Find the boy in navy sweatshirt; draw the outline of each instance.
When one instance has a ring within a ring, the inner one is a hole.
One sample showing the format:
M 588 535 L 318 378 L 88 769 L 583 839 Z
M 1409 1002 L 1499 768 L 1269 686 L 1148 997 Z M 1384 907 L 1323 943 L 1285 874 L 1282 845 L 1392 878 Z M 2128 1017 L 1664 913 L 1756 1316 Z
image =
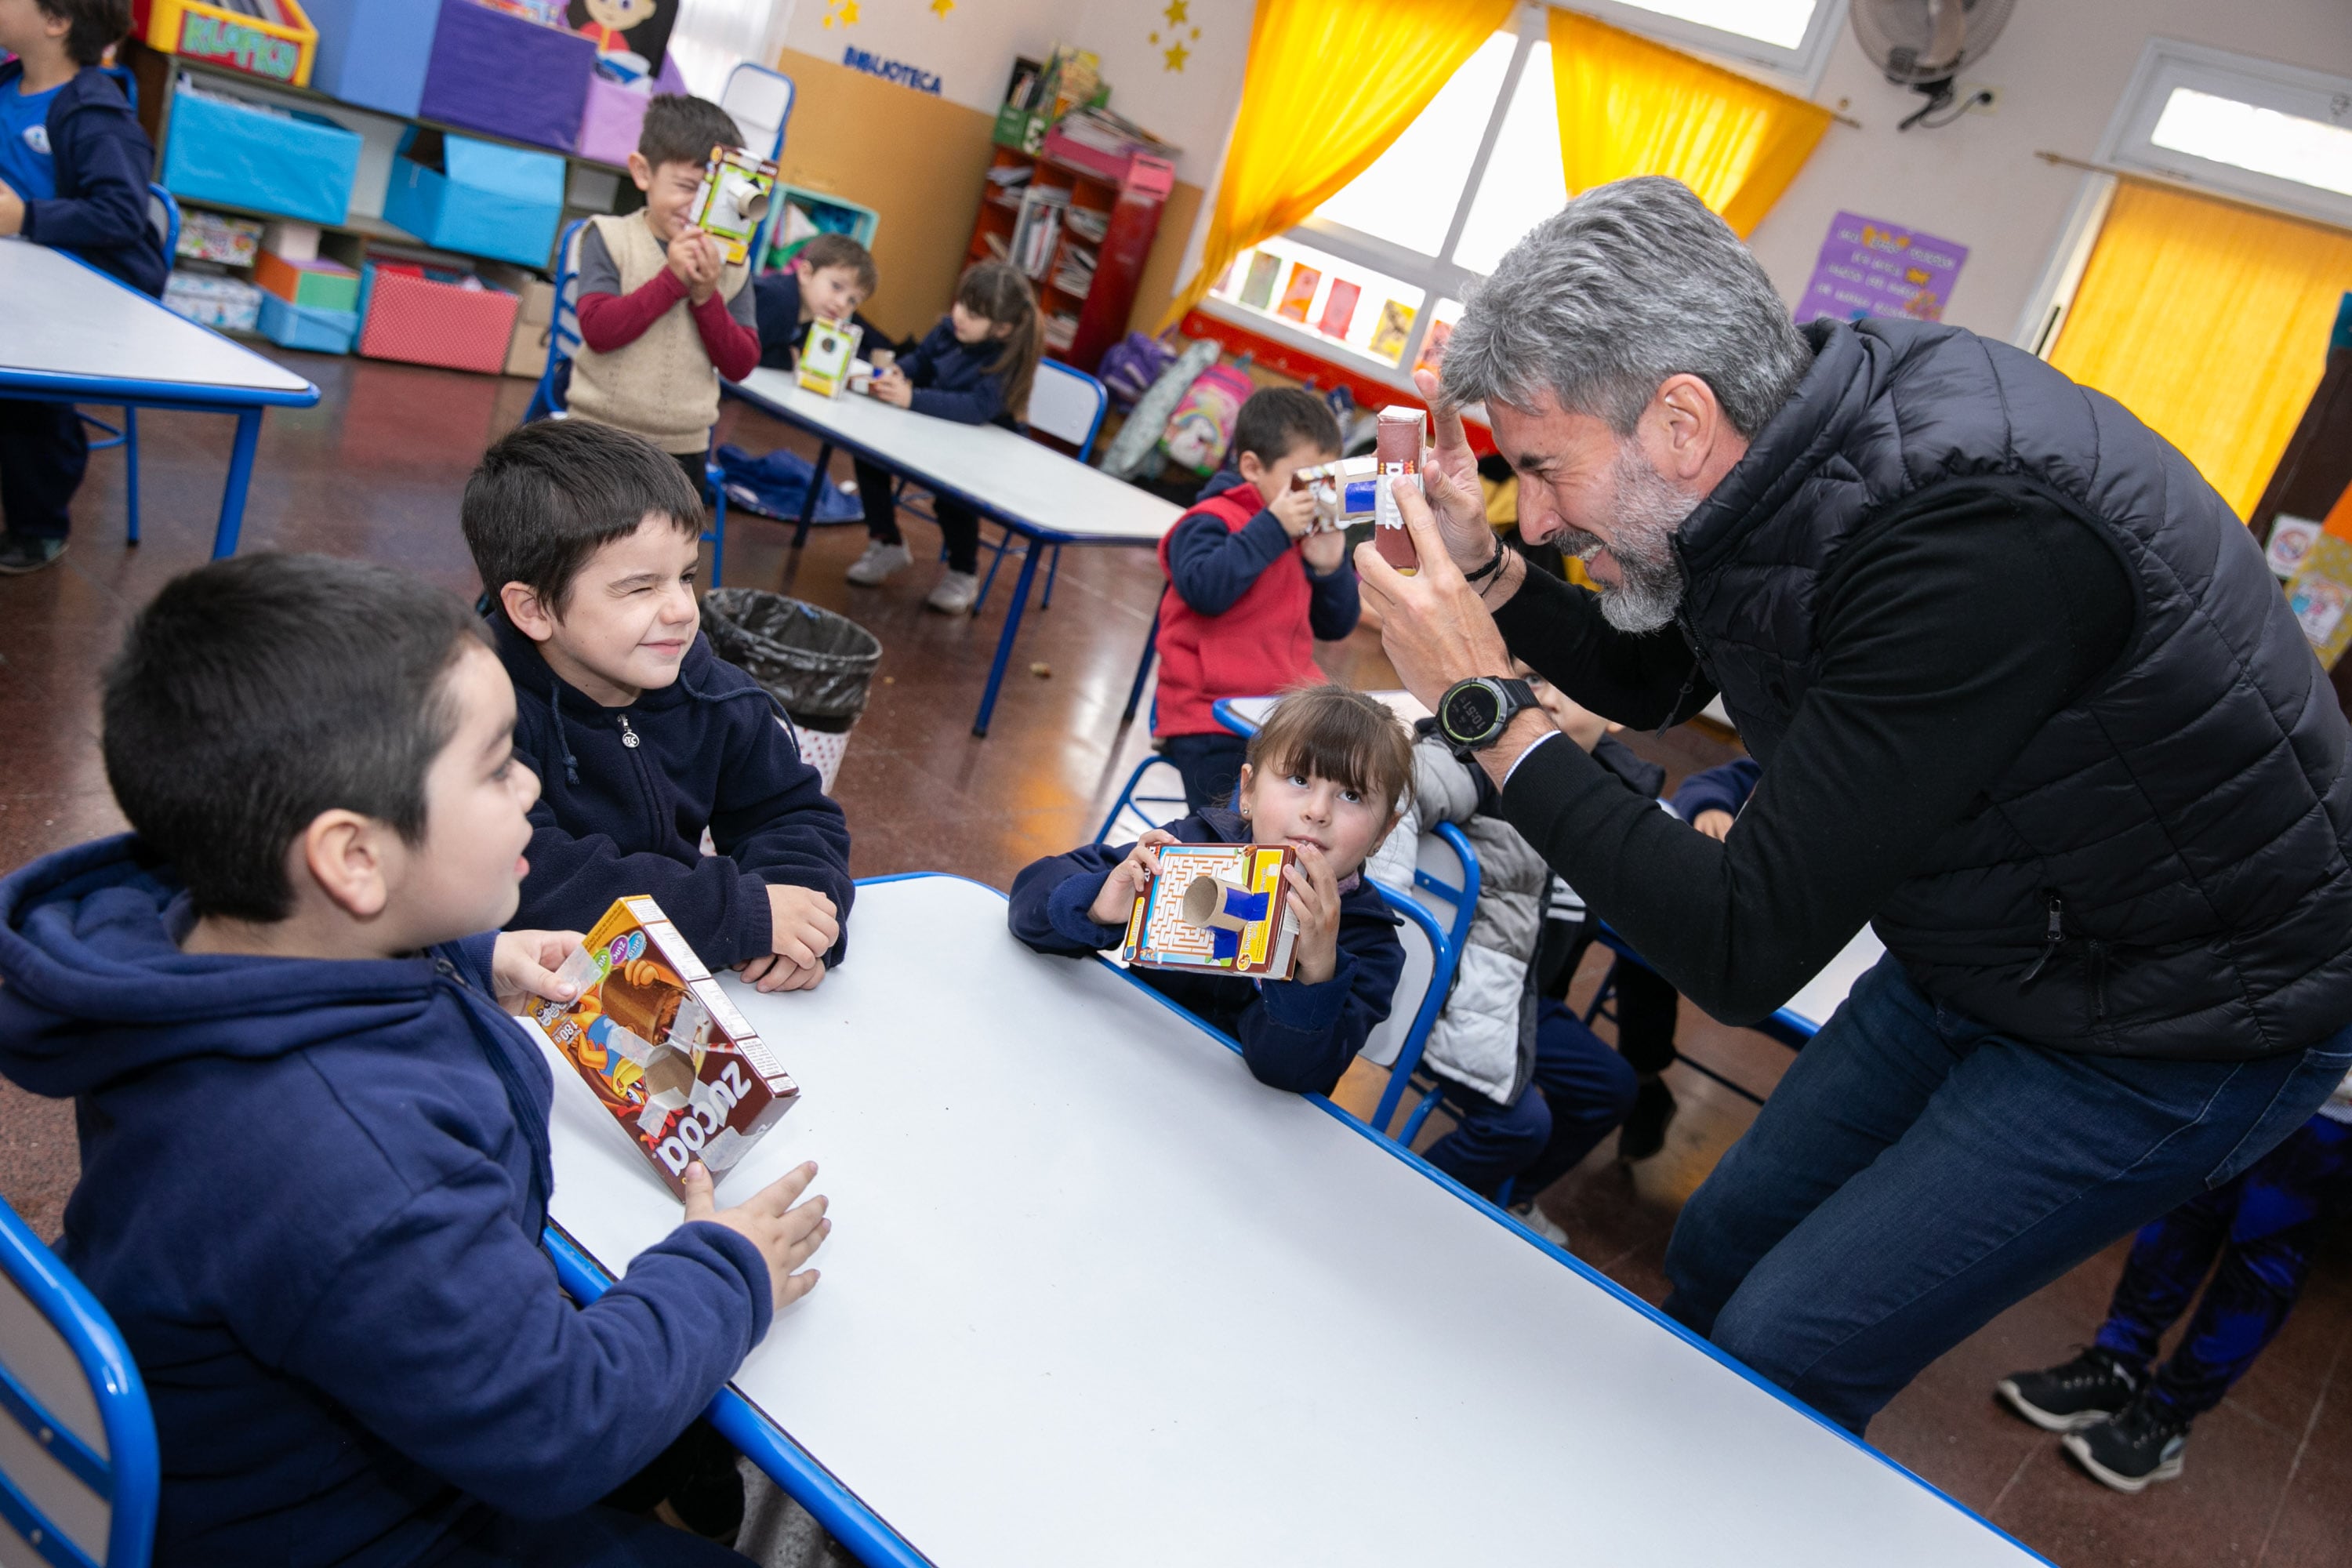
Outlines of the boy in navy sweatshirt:
M 1161 599 L 1155 638 L 1161 664 L 1152 721 L 1160 749 L 1183 777 L 1187 805 L 1195 811 L 1228 801 L 1244 758 L 1243 742 L 1216 720 L 1212 706 L 1219 699 L 1278 691 L 1325 679 L 1313 659 L 1313 641 L 1343 639 L 1354 627 L 1360 613 L 1357 581 L 1339 531 L 1315 532 L 1312 498 L 1289 487 L 1295 471 L 1339 456 L 1340 430 L 1328 405 L 1302 388 L 1268 388 L 1254 393 L 1238 412 L 1232 447 L 1235 467 L 1214 475 L 1159 547 L 1170 587 Z
M 1394 826 L 1412 779 L 1411 737 L 1388 708 L 1362 694 L 1328 685 L 1291 694 L 1276 705 L 1250 743 L 1233 809 L 1211 805 L 1127 846 L 1093 845 L 1033 863 L 1015 879 L 1008 914 L 1013 934 L 1037 952 L 1078 956 L 1120 946 L 1134 900 L 1156 868 L 1157 849 L 1169 843 L 1287 843 L 1298 849 L 1298 863 L 1286 872 L 1299 924 L 1293 978 L 1277 982 L 1139 967 L 1131 974 L 1239 1042 L 1253 1075 L 1272 1088 L 1328 1095 L 1390 1007 L 1405 957 L 1394 917 L 1361 870 L 1363 861 Z
M 169 264 L 148 215 L 153 148 L 131 111 L 123 86 L 128 75 L 99 68 L 104 50 L 129 30 L 131 0 L 0 0 L 0 49 L 18 58 L 0 68 L 0 233 L 61 248 L 150 295 L 161 296 Z M 50 565 L 64 552 L 69 528 L 68 506 L 87 466 L 89 441 L 70 404 L 0 398 L 0 574 L 22 574 Z M 16 300 L 9 309 L 38 310 L 39 300 Z
M 575 418 L 526 425 L 491 447 L 470 479 L 463 500 L 463 528 L 489 600 L 491 631 L 520 701 L 517 747 L 543 780 L 517 922 L 587 929 L 622 896 L 651 895 L 709 967 L 735 967 L 764 991 L 814 988 L 845 952 L 842 932 L 853 896 L 845 816 L 802 758 L 773 700 L 744 672 L 717 657 L 700 633 L 696 592 L 701 503 L 682 470 L 648 440 Z M 700 849 L 706 828 L 717 853 Z
M 215 563 L 176 579 L 138 616 L 105 680 L 102 745 L 110 783 L 135 832 L 49 855 L 0 881 L 0 1071 L 31 1092 L 75 1099 L 82 1164 L 59 1250 L 119 1327 L 142 1373 L 161 1451 L 158 1563 L 736 1564 L 745 1561 L 695 1537 L 596 1504 L 675 1439 L 814 1274 L 795 1272 L 825 1235 L 821 1198 L 793 1207 L 814 1171 L 806 1164 L 735 1209 L 714 1211 L 709 1173 L 690 1166 L 683 1223 L 591 1306 L 567 1300 L 540 1243 L 551 1186 L 550 1066 L 507 1009 L 566 990 L 554 973 L 577 933 L 495 931 L 514 910 L 537 781 L 513 754 L 514 693 L 462 603 L 390 567 L 261 553 Z

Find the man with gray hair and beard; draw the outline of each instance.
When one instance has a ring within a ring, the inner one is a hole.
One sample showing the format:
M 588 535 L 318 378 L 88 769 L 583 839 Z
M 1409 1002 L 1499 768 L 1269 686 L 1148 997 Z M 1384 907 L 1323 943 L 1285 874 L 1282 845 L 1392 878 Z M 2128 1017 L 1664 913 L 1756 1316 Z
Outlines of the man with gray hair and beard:
M 1793 324 L 1765 274 L 1727 227 L 1677 182 L 1643 177 L 1588 190 L 1524 238 L 1471 299 L 1424 393 L 1437 415 L 1420 500 L 1400 498 L 1422 564 L 1408 577 L 1365 547 L 1356 561 L 1399 674 L 1501 788 L 1504 816 L 1683 994 L 1733 1024 L 1764 1019 L 1870 922 L 1887 947 L 1684 1209 L 1667 1253 L 1668 1313 L 1855 1433 L 1930 1360 L 2110 1241 L 2242 1170 L 2315 1111 L 2352 1060 L 2352 776 L 2345 717 L 2247 530 L 2183 457 L 2117 405 L 2022 353 L 1953 327 L 1904 321 Z M 1682 722 L 1719 692 L 1764 772 L 1750 803 L 1722 842 L 1675 823 L 1554 731 L 1512 674 L 1514 654 L 1589 709 L 1643 729 Z M 1488 529 L 1456 408 L 1483 403 L 1500 451 L 1519 475 L 1519 532 L 1583 556 L 1598 595 L 1528 569 Z

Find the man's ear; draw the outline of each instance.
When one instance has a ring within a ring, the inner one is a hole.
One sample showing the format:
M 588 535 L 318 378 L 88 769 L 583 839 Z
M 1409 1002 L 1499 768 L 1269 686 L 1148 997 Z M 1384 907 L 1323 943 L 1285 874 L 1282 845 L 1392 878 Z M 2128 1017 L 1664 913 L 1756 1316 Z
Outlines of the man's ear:
M 1681 372 L 1661 384 L 1641 422 L 1650 427 L 1649 455 L 1655 468 L 1667 479 L 1686 484 L 1695 481 L 1706 467 L 1719 440 L 1730 428 L 1711 386 L 1701 376 Z
M 627 166 L 630 176 L 636 188 L 642 192 L 650 192 L 655 172 L 653 166 L 642 153 L 633 151 L 628 154 Z
M 382 913 L 389 900 L 390 868 L 386 863 L 388 826 L 373 819 L 346 809 L 335 807 L 315 817 L 293 845 L 291 874 L 297 879 L 307 878 L 329 901 L 354 920 L 366 921 Z
M 499 599 L 509 621 L 530 639 L 542 644 L 551 639 L 560 618 L 550 611 L 537 591 L 526 584 L 518 581 L 506 583 L 499 590 Z

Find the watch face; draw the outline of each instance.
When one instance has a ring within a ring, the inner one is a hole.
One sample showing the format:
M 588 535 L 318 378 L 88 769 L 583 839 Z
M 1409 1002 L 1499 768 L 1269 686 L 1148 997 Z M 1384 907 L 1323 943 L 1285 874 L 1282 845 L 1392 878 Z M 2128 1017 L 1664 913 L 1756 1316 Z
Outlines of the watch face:
M 1501 701 L 1495 689 L 1484 684 L 1465 684 L 1455 690 L 1446 700 L 1443 717 L 1444 728 L 1456 741 L 1470 742 L 1483 739 L 1495 728 L 1500 716 Z

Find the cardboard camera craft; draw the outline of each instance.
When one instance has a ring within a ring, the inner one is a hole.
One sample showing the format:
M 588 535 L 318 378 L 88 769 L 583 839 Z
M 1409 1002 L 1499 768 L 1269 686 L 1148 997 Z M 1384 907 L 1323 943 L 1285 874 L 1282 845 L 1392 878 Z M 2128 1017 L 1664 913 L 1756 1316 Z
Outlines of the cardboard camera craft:
M 726 263 L 742 265 L 769 209 L 779 172 L 776 163 L 760 160 L 739 149 L 713 148 L 702 184 L 690 209 L 690 222 L 718 241 Z
M 1374 543 L 1381 556 L 1402 573 L 1417 573 L 1417 551 L 1394 494 L 1396 485 L 1409 482 L 1417 486 L 1426 416 L 1420 408 L 1392 405 L 1381 410 L 1377 419 L 1375 455 L 1377 467 Z
M 799 386 L 829 398 L 836 396 L 851 381 L 856 351 L 862 337 L 862 329 L 851 323 L 818 318 L 811 322 L 797 359 L 796 373 Z
M 638 896 L 616 901 L 558 973 L 580 988 L 573 1001 L 541 1003 L 530 1020 L 571 1064 L 674 1193 L 682 1197 L 685 1169 L 698 1157 L 717 1180 L 796 1101 L 800 1090 L 652 899 Z
M 1148 967 L 1217 972 L 1265 979 L 1288 979 L 1294 967 L 1297 926 L 1285 870 L 1296 862 L 1296 852 L 1286 845 L 1167 845 L 1158 851 L 1158 870 L 1134 904 L 1121 953 L 1128 963 Z
M 1294 470 L 1289 489 L 1311 493 L 1315 505 L 1314 531 L 1338 531 L 1375 518 L 1378 505 L 1377 458 L 1368 456 L 1337 460 Z

